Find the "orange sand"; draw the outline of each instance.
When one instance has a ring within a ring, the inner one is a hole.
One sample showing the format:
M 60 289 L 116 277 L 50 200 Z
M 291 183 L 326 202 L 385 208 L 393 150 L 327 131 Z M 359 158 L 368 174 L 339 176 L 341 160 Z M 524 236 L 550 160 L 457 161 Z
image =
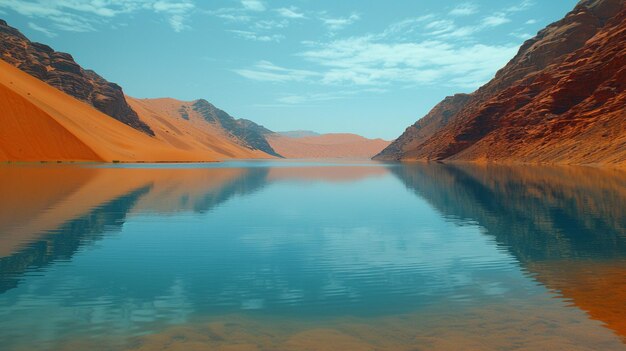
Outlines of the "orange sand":
M 626 261 L 617 261 L 611 260 L 604 262 L 582 261 L 561 262 L 563 261 L 531 264 L 528 269 L 536 274 L 535 278 L 550 288 L 558 292 L 565 298 L 570 299 L 576 306 L 585 311 L 594 319 L 601 321 L 609 328 L 626 340 Z
M 213 316 L 212 320 L 192 322 L 179 326 L 171 326 L 154 333 L 125 340 L 93 340 L 72 338 L 58 343 L 54 350 L 75 350 L 79 349 L 100 350 L 110 349 L 147 351 L 158 350 L 178 351 L 187 350 L 236 350 L 321 351 L 341 350 L 370 351 L 381 350 L 394 351 L 437 350 L 568 350 L 621 350 L 625 347 L 617 337 L 594 321 L 586 319 L 583 313 L 575 308 L 567 308 L 555 302 L 542 300 L 533 305 L 500 304 L 447 312 L 434 310 L 402 315 L 366 318 L 347 317 L 313 321 L 301 320 L 294 318 L 277 318 L 265 319 L 233 315 L 223 316 Z
M 389 142 L 381 139 L 368 139 L 358 135 L 345 133 L 341 134 L 327 134 L 316 136 L 310 136 L 298 138 L 292 138 L 276 134 L 268 136 L 268 141 L 274 150 L 286 158 L 358 158 L 369 159 L 381 151 L 390 144 Z
M 259 150 L 251 150 L 243 146 L 219 126 L 207 122 L 197 113 L 191 109 L 192 102 L 181 101 L 170 98 L 148 99 L 139 99 L 126 96 L 127 100 L 132 108 L 136 111 L 141 119 L 148 124 L 155 133 L 158 139 L 173 147 L 194 152 L 204 152 L 216 159 L 226 159 L 233 158 L 242 159 L 271 158 L 273 157 Z M 183 119 L 180 113 L 180 108 L 186 108 L 190 120 Z
M 91 106 L 78 100 L 19 70 L 4 61 L 0 61 L 0 115 L 2 119 L 0 126 L 0 161 L 105 161 L 110 162 L 116 160 L 127 162 L 140 161 L 150 162 L 171 161 L 213 161 L 230 157 L 270 157 L 261 152 L 246 150 L 216 137 L 212 139 L 208 136 L 202 139 L 195 130 L 187 136 L 178 136 L 168 138 L 163 126 L 168 124 L 168 120 L 161 120 L 157 116 L 147 115 L 144 110 L 138 111 L 157 132 L 157 138 L 150 137 L 98 111 Z

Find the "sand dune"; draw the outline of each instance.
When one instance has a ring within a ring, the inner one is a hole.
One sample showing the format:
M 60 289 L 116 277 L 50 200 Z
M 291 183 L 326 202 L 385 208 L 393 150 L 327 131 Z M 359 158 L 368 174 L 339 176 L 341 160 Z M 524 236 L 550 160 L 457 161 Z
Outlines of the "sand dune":
M 126 96 L 126 98 L 132 108 L 137 112 L 141 119 L 147 123 L 155 133 L 156 138 L 175 148 L 196 152 L 204 152 L 218 160 L 233 158 L 243 159 L 266 158 L 273 157 L 260 150 L 252 150 L 242 145 L 242 142 L 234 138 L 219 126 L 208 122 L 192 109 L 193 102 L 182 101 L 170 98 L 148 99 L 139 99 Z
M 287 158 L 359 158 L 368 159 L 375 155 L 389 145 L 389 142 L 381 139 L 368 139 L 355 134 L 343 133 L 333 133 L 314 136 L 296 137 L 291 137 L 279 134 L 272 134 L 267 136 L 270 145 L 281 155 Z
M 149 162 L 172 161 L 213 161 L 229 158 L 248 158 L 271 157 L 260 151 L 253 151 L 237 145 L 212 132 L 192 124 L 182 127 L 178 121 L 138 108 L 157 133 L 156 137 L 151 137 L 126 125 L 95 109 L 91 106 L 64 93 L 0 60 L 0 113 L 4 121 L 0 126 L 0 161 L 114 161 L 131 162 L 140 161 Z

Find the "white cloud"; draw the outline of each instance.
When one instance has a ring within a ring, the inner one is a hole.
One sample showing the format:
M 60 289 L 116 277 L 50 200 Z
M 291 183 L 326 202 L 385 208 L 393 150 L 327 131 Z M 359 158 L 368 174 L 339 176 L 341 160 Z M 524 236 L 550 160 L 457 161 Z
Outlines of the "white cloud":
M 342 29 L 352 24 L 361 18 L 358 14 L 352 14 L 348 17 L 326 18 L 321 18 L 322 22 L 332 31 L 337 31 Z
M 477 13 L 477 7 L 475 4 L 469 3 L 462 3 L 450 11 L 449 14 L 453 16 L 466 16 L 471 15 Z
M 377 88 L 368 88 L 366 89 L 340 90 L 335 90 L 330 92 L 302 94 L 303 95 L 291 94 L 285 95 L 280 97 L 276 100 L 278 103 L 290 105 L 312 102 L 317 102 L 335 100 L 343 99 L 368 93 L 382 93 L 388 90 Z
M 264 42 L 278 42 L 284 38 L 284 36 L 279 34 L 270 34 L 272 35 L 260 34 L 254 31 L 236 30 L 229 30 L 233 33 L 242 38 L 249 40 Z
M 537 22 L 538 21 L 534 19 L 530 19 L 526 21 L 525 24 L 528 25 L 536 24 Z
M 265 4 L 261 1 L 257 0 L 241 0 L 241 3 L 243 7 L 247 10 L 260 12 L 266 10 Z
M 495 27 L 507 23 L 511 21 L 504 13 L 496 13 L 496 14 L 483 18 L 482 23 L 484 26 L 489 27 Z
M 448 33 L 456 29 L 455 23 L 451 20 L 443 19 L 442 20 L 438 20 L 430 22 L 425 25 L 425 28 L 429 30 L 429 35 L 439 35 L 443 34 Z
M 192 0 L 98 0 L 88 1 L 66 0 L 1 0 L 0 8 L 10 9 L 20 14 L 33 19 L 47 20 L 51 22 L 53 27 L 60 30 L 80 32 L 95 31 L 97 26 L 106 23 L 107 19 L 123 14 L 129 14 L 141 11 L 148 11 L 163 14 L 172 28 L 177 32 L 190 27 L 186 23 L 190 14 L 196 8 Z
M 29 22 L 28 24 L 29 28 L 34 29 L 32 30 L 38 31 L 42 33 L 48 37 L 53 38 L 51 37 L 55 37 L 58 35 L 56 33 L 52 32 L 47 29 L 36 24 L 32 22 Z
M 306 70 L 284 68 L 284 67 L 277 66 L 268 61 L 259 61 L 252 68 L 246 69 L 238 69 L 233 71 L 246 78 L 259 81 L 279 82 L 298 81 L 303 81 L 318 75 L 318 73 Z
M 243 23 L 248 22 L 253 18 L 240 9 L 232 8 L 222 8 L 217 10 L 211 11 L 207 11 L 208 14 L 233 22 L 238 22 Z
M 306 18 L 304 14 L 300 12 L 298 12 L 298 9 L 294 7 L 289 7 L 291 8 L 280 8 L 276 10 L 280 16 L 293 19 L 299 19 Z
M 435 19 L 437 17 L 433 14 L 429 14 L 414 18 L 408 18 L 394 23 L 387 27 L 384 32 L 378 35 L 378 36 L 382 38 L 387 37 L 395 37 L 397 38 L 410 36 L 416 34 L 418 31 L 421 32 L 425 22 Z
M 513 6 L 509 7 L 504 10 L 505 12 L 510 13 L 519 12 L 527 10 L 536 4 L 531 0 L 524 0 L 520 2 L 520 3 Z
M 279 29 L 287 27 L 289 23 L 289 21 L 283 19 L 283 20 L 278 21 L 274 20 L 266 20 L 256 21 L 253 26 L 257 29 L 262 30 L 268 30 Z
M 431 84 L 445 82 L 464 87 L 476 87 L 485 82 L 514 55 L 518 45 L 493 46 L 478 44 L 460 46 L 437 40 L 429 40 L 417 43 L 393 43 L 377 41 L 372 36 L 340 40 L 320 45 L 315 49 L 299 54 L 304 58 L 325 68 L 322 74 L 321 82 L 327 84 L 383 85 L 395 82 L 401 82 L 415 84 Z
M 483 30 L 506 23 L 509 19 L 502 13 L 496 13 L 473 25 L 458 26 L 452 18 L 438 18 L 433 14 L 407 19 L 392 24 L 379 33 L 375 33 L 325 42 L 302 42 L 307 48 L 296 55 L 307 62 L 307 70 L 281 68 L 264 61 L 250 68 L 235 70 L 238 74 L 249 79 L 278 82 L 295 81 L 333 86 L 351 86 L 382 87 L 392 84 L 398 84 L 406 86 L 443 84 L 463 88 L 476 88 L 487 81 L 514 55 L 518 48 L 517 41 L 502 45 L 478 44 L 473 35 Z M 295 103 L 305 100 L 310 101 L 319 98 L 287 95 L 282 99 L 282 103 Z M 327 23 L 336 29 L 341 27 L 346 21 L 340 24 L 333 22 Z
M 518 32 L 514 32 L 509 34 L 514 37 L 525 41 L 533 37 L 533 35 L 529 33 Z

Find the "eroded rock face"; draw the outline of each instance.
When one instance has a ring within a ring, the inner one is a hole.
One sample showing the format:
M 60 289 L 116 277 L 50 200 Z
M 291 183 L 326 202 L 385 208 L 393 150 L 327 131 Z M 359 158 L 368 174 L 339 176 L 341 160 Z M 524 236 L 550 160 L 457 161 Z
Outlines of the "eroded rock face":
M 418 146 L 427 140 L 436 132 L 444 128 L 459 111 L 464 108 L 470 99 L 470 95 L 466 94 L 454 94 L 456 95 L 446 97 L 443 101 L 438 104 L 426 115 L 411 126 L 406 129 L 404 133 L 374 158 L 389 160 L 400 160 L 405 150 L 411 150 Z
M 243 119 L 236 119 L 224 111 L 216 107 L 204 99 L 199 99 L 194 102 L 192 106 L 193 110 L 198 113 L 208 122 L 220 126 L 234 138 L 238 140 L 246 146 L 252 149 L 260 150 L 268 154 L 279 157 L 281 156 L 271 147 L 265 136 L 274 133 L 268 129 L 249 120 Z
M 376 157 L 380 159 L 498 161 L 528 162 L 626 164 L 626 67 L 626 6 L 624 0 L 583 0 L 565 18 L 548 26 L 522 45 L 517 55 L 488 83 L 467 97 L 458 111 L 446 117 L 443 112 L 451 112 L 449 97 L 438 105 L 423 119 L 408 129 L 397 141 Z
M 4 21 L 0 19 L 0 58 L 27 73 L 82 101 L 90 104 L 102 112 L 140 131 L 152 136 L 155 134 L 146 123 L 140 120 L 136 112 L 128 105 L 121 87 L 114 83 L 109 82 L 91 70 L 86 70 L 76 63 L 70 54 L 55 51 L 49 46 L 31 41 L 16 29 L 11 27 Z

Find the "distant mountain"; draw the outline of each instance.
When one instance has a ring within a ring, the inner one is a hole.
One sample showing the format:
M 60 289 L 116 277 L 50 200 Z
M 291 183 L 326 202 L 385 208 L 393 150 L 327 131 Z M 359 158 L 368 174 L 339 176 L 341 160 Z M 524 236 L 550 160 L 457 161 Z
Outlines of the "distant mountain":
M 626 165 L 626 8 L 624 0 L 582 0 L 565 18 L 548 26 L 522 45 L 517 55 L 488 83 L 469 95 L 460 94 L 447 98 L 411 127 L 388 147 L 374 158 L 382 160 L 446 160 L 599 164 Z
M 289 131 L 275 132 L 280 135 L 292 138 L 297 138 L 314 136 L 318 136 L 321 134 L 312 131 L 304 130 L 298 130 L 294 131 Z
M 368 139 L 358 135 L 345 133 L 312 135 L 310 136 L 303 136 L 299 134 L 295 137 L 291 137 L 278 133 L 267 135 L 268 142 L 279 154 L 286 158 L 361 158 L 368 159 L 379 152 L 387 146 L 390 142 L 380 139 Z
M 264 127 L 246 119 L 236 119 L 225 112 L 217 108 L 204 99 L 200 99 L 195 101 L 192 105 L 192 109 L 200 114 L 207 122 L 218 124 L 233 136 L 237 138 L 251 148 L 259 150 L 271 155 L 280 157 L 280 155 L 275 152 L 266 140 L 265 135 L 272 132 Z
M 203 99 L 188 102 L 169 98 L 147 99 L 129 98 L 130 105 L 154 128 L 157 135 L 180 147 L 188 147 L 192 144 L 202 147 L 202 145 L 218 152 L 229 158 L 257 158 L 261 155 L 280 157 L 268 143 L 265 135 L 273 132 L 251 121 L 244 119 L 237 119 Z

